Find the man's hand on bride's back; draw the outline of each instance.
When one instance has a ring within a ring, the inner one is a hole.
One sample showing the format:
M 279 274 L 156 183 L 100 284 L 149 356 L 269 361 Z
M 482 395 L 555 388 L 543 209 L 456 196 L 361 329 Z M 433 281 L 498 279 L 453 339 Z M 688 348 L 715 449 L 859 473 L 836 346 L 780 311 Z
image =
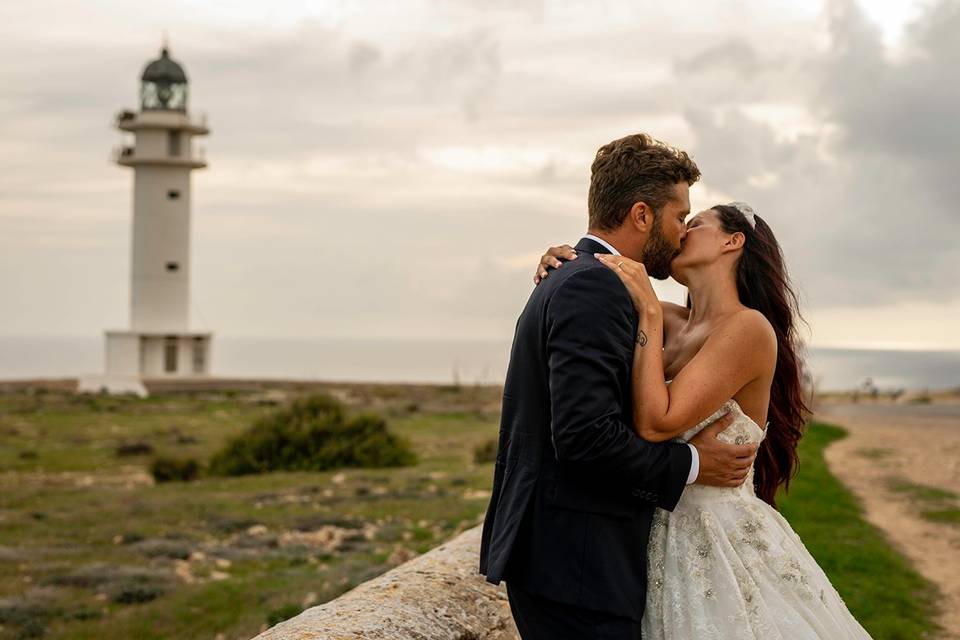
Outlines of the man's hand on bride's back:
M 577 254 L 573 247 L 567 244 L 548 248 L 546 252 L 541 258 L 534 277 L 534 283 L 538 284 L 542 279 L 547 277 L 549 272 L 548 268 L 559 268 L 562 264 L 561 259 L 566 260 L 572 260 L 577 258 Z
M 700 466 L 696 484 L 720 487 L 738 487 L 743 483 L 755 459 L 759 443 L 739 445 L 725 443 L 716 438 L 718 434 L 732 424 L 733 416 L 728 413 L 698 433 L 690 442 L 698 450 Z

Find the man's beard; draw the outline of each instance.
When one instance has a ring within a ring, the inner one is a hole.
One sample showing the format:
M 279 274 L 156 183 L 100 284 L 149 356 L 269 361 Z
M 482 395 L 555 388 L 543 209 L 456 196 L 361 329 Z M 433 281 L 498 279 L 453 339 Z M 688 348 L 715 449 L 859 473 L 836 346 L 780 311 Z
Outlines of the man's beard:
M 672 246 L 667 240 L 661 228 L 659 219 L 654 227 L 643 251 L 643 263 L 647 273 L 651 277 L 662 280 L 670 276 L 671 272 L 671 262 L 681 251 Z

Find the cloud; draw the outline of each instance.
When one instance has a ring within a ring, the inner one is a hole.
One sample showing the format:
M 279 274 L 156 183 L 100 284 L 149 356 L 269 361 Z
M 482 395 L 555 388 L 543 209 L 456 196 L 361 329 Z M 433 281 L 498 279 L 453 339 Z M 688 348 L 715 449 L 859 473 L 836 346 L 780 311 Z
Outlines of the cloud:
M 751 75 L 756 73 L 765 62 L 760 58 L 749 44 L 739 39 L 732 39 L 706 48 L 688 57 L 677 60 L 674 68 L 680 73 L 707 73 L 721 70 L 730 69 L 741 75 Z
M 953 113 L 960 111 L 960 92 L 948 79 L 960 46 L 939 35 L 951 26 L 960 29 L 960 11 L 944 2 L 930 8 L 908 31 L 909 58 L 892 61 L 882 45 L 880 30 L 849 0 L 830 2 L 827 17 L 830 40 L 827 50 L 797 59 L 792 67 L 806 69 L 808 85 L 817 89 L 803 96 L 792 95 L 782 87 L 768 83 L 766 100 L 800 99 L 819 120 L 816 133 L 785 140 L 773 127 L 747 112 L 743 105 L 724 102 L 715 107 L 688 106 L 684 114 L 697 139 L 692 148 L 709 185 L 752 202 L 777 232 L 810 305 L 823 308 L 853 304 L 864 307 L 901 301 L 956 300 L 960 294 L 953 275 L 960 267 L 960 248 L 954 240 L 960 230 L 958 182 L 951 176 L 960 134 Z M 715 66 L 730 66 L 748 82 L 769 68 L 757 51 L 722 43 L 690 58 L 680 67 L 700 73 Z
M 349 53 L 348 64 L 349 70 L 353 73 L 363 73 L 383 58 L 383 52 L 378 48 L 366 42 L 357 42 L 352 45 Z
M 933 4 L 903 33 L 903 56 L 891 56 L 871 21 L 851 2 L 832 1 L 821 20 L 784 2 L 670 4 L 611 0 L 602 6 L 539 2 L 367 3 L 306 8 L 293 1 L 225 7 L 183 0 L 176 9 L 108 1 L 79 6 L 45 0 L 39 5 L 11 5 L 0 10 L 0 34 L 10 51 L 0 70 L 7 91 L 0 99 L 0 241 L 7 267 L 0 272 L 0 294 L 16 312 L 0 319 L 0 332 L 61 330 L 89 334 L 125 321 L 131 175 L 107 162 L 109 148 L 124 137 L 108 125 L 115 110 L 135 105 L 137 80 L 165 26 L 191 80 L 191 110 L 208 112 L 213 135 L 203 141 L 211 168 L 194 176 L 193 292 L 206 327 L 233 334 L 490 337 L 509 335 L 531 285 L 532 264 L 547 245 L 575 241 L 584 228 L 589 165 L 597 146 L 629 132 L 646 131 L 691 150 L 706 176 L 693 195 L 706 207 L 717 197 L 751 200 L 774 227 L 811 308 L 870 308 L 913 300 L 954 300 L 959 293 L 948 277 L 960 267 L 956 251 L 958 183 L 951 174 L 960 135 L 954 121 L 960 105 L 950 63 L 957 58 L 958 8 L 947 1 Z M 74 307 L 77 290 L 87 302 L 65 315 L 61 303 Z M 86 29 L 66 28 L 81 19 Z

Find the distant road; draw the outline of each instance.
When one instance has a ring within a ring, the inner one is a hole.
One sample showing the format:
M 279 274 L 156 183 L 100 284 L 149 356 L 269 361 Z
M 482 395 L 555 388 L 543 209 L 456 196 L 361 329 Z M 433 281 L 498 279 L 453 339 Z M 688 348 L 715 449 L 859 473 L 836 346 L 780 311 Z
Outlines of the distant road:
M 817 413 L 825 413 L 833 417 L 841 417 L 845 416 L 866 418 L 874 416 L 888 418 L 907 418 L 911 420 L 916 420 L 954 418 L 958 420 L 957 426 L 960 427 L 960 402 L 928 404 L 902 404 L 863 402 L 854 403 L 847 402 L 823 402 L 818 408 Z

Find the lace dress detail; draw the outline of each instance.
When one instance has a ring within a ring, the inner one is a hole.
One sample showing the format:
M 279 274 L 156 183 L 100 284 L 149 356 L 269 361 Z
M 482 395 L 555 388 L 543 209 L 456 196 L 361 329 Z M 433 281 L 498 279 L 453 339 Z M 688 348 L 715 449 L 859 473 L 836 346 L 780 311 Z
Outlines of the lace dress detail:
M 656 509 L 649 542 L 647 600 L 642 626 L 643 640 L 826 640 L 869 639 L 869 635 L 854 618 L 790 525 L 777 511 L 754 495 L 752 470 L 743 485 L 735 489 L 688 485 L 673 513 Z M 766 432 L 748 417 L 733 399 L 716 413 L 682 435 L 685 442 L 728 409 L 736 416 L 733 424 L 717 436 L 720 440 L 732 443 L 760 442 Z

